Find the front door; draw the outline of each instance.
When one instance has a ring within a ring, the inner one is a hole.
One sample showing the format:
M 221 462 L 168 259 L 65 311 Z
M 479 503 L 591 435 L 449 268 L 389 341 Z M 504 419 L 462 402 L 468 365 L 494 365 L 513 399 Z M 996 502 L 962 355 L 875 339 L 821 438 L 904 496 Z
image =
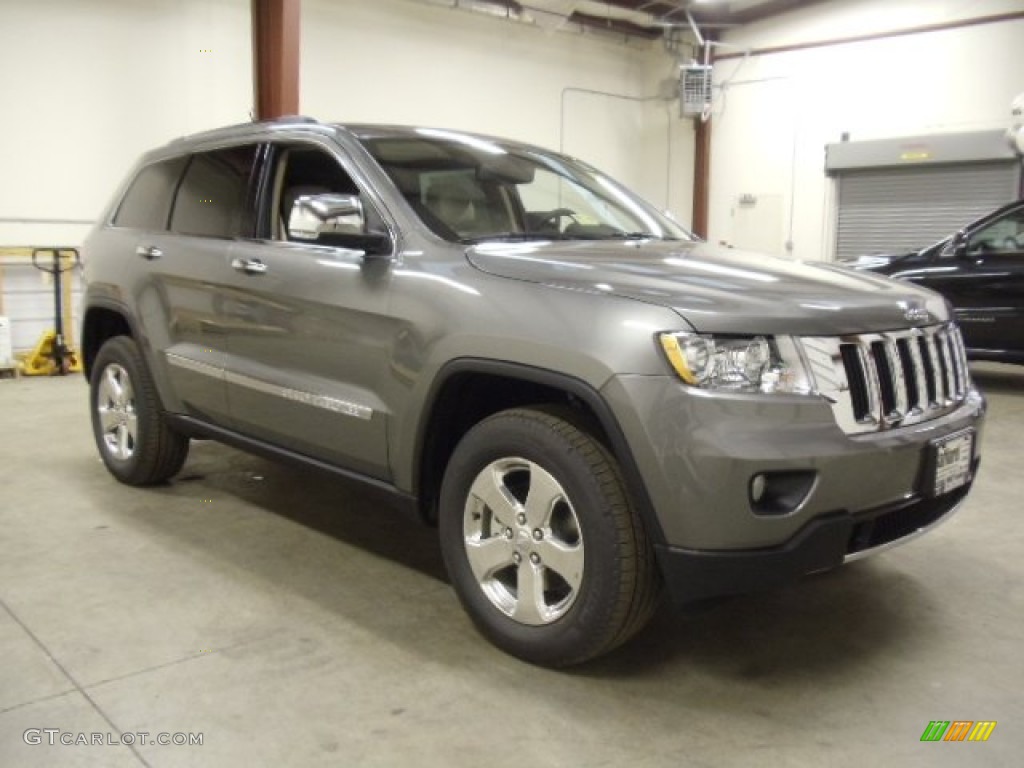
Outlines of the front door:
M 232 287 L 221 310 L 230 321 L 226 379 L 231 415 L 238 431 L 310 457 L 388 480 L 386 431 L 389 412 L 380 394 L 389 370 L 392 342 L 399 331 L 387 312 L 392 263 L 386 258 L 364 259 L 360 251 L 291 240 L 287 230 L 287 213 L 296 196 L 325 193 L 358 194 L 359 190 L 332 149 L 316 144 L 276 144 L 271 150 L 264 197 L 264 238 L 237 242 L 231 251 Z
M 996 357 L 1024 354 L 1024 208 L 1016 209 L 970 233 L 957 255 L 945 255 L 937 260 L 935 269 L 925 270 L 919 282 L 942 292 L 954 306 L 968 349 L 987 352 Z

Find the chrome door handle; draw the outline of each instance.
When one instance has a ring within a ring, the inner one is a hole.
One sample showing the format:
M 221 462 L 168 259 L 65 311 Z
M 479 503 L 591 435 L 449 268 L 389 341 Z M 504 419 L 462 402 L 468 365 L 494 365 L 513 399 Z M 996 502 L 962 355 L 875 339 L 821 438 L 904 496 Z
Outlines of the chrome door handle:
M 231 267 L 236 270 L 243 273 L 253 275 L 261 275 L 267 273 L 267 265 L 259 259 L 248 259 L 234 258 L 231 262 Z
M 163 254 L 162 250 L 154 246 L 138 245 L 135 250 L 136 255 L 147 260 L 154 260 L 160 258 Z

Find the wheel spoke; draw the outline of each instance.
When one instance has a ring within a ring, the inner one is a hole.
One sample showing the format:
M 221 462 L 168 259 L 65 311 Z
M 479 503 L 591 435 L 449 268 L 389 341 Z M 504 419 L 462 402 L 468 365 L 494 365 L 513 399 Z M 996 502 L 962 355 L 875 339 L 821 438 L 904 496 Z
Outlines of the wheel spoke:
M 120 405 L 124 403 L 124 390 L 118 376 L 118 372 L 113 365 L 106 369 L 103 379 L 103 393 L 106 399 L 109 399 L 112 403 Z
M 583 546 L 578 545 L 570 546 L 547 537 L 545 540 L 536 542 L 533 550 L 540 556 L 543 566 L 558 574 L 569 586 L 573 591 L 577 590 L 581 584 L 584 562 Z
M 118 458 L 126 458 L 130 456 L 131 450 L 128 431 L 126 425 L 119 425 L 116 431 L 116 447 L 115 451 Z
M 552 510 L 557 502 L 565 498 L 565 492 L 556 480 L 546 471 L 536 464 L 530 462 L 530 486 L 525 504 L 525 508 L 528 524 L 534 528 L 544 528 L 548 524 Z
M 134 409 L 134 392 L 131 379 L 125 371 L 122 371 L 119 381 L 121 387 L 122 403 L 126 408 Z
M 466 554 L 471 568 L 478 581 L 482 583 L 491 578 L 495 572 L 512 564 L 513 560 L 514 545 L 512 541 L 503 537 L 496 537 L 481 539 L 466 538 Z
M 133 447 L 136 441 L 138 419 L 136 413 L 131 411 L 125 414 L 125 427 Z
M 524 559 L 520 564 L 517 570 L 517 597 L 515 607 L 511 617 L 525 624 L 536 625 L 544 623 L 548 620 L 548 610 L 544 595 L 544 580 L 541 568 L 532 564 L 528 559 Z
M 502 475 L 493 466 L 490 471 L 481 473 L 477 478 L 470 489 L 470 495 L 480 500 L 500 522 L 507 526 L 513 522 L 518 506 L 514 499 L 502 482 Z
M 108 406 L 98 406 L 97 411 L 103 433 L 110 433 L 119 425 L 120 421 L 116 412 Z

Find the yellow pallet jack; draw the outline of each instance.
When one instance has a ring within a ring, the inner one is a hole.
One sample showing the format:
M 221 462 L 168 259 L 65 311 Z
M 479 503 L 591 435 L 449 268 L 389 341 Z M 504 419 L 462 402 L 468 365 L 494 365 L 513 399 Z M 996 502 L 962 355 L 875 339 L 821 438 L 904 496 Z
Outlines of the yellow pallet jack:
M 21 362 L 21 373 L 28 376 L 47 375 L 64 375 L 82 370 L 81 361 L 75 350 L 66 344 L 63 325 L 63 274 L 80 265 L 80 254 L 76 248 L 35 248 L 32 252 L 32 263 L 36 268 L 53 276 L 54 294 L 55 328 L 44 333 L 32 351 L 25 355 Z M 40 261 L 39 257 L 47 254 L 51 255 L 52 261 L 49 265 Z M 66 265 L 62 261 L 63 256 L 68 256 Z

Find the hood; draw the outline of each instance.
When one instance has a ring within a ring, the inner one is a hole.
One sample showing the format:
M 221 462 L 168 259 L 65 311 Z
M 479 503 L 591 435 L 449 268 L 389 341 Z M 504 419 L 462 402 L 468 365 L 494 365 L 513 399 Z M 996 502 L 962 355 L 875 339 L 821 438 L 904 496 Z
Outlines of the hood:
M 895 262 L 912 254 L 872 254 L 842 259 L 838 262 L 843 266 L 858 270 L 878 270 L 889 266 Z
M 949 318 L 944 298 L 918 286 L 832 264 L 799 262 L 699 243 L 645 240 L 502 243 L 485 243 L 468 248 L 467 257 L 475 267 L 489 274 L 566 289 L 623 297 L 672 308 L 698 332 L 835 335 L 883 331 L 933 323 Z M 907 319 L 910 308 L 914 309 L 915 323 Z M 927 309 L 927 319 L 919 310 Z

